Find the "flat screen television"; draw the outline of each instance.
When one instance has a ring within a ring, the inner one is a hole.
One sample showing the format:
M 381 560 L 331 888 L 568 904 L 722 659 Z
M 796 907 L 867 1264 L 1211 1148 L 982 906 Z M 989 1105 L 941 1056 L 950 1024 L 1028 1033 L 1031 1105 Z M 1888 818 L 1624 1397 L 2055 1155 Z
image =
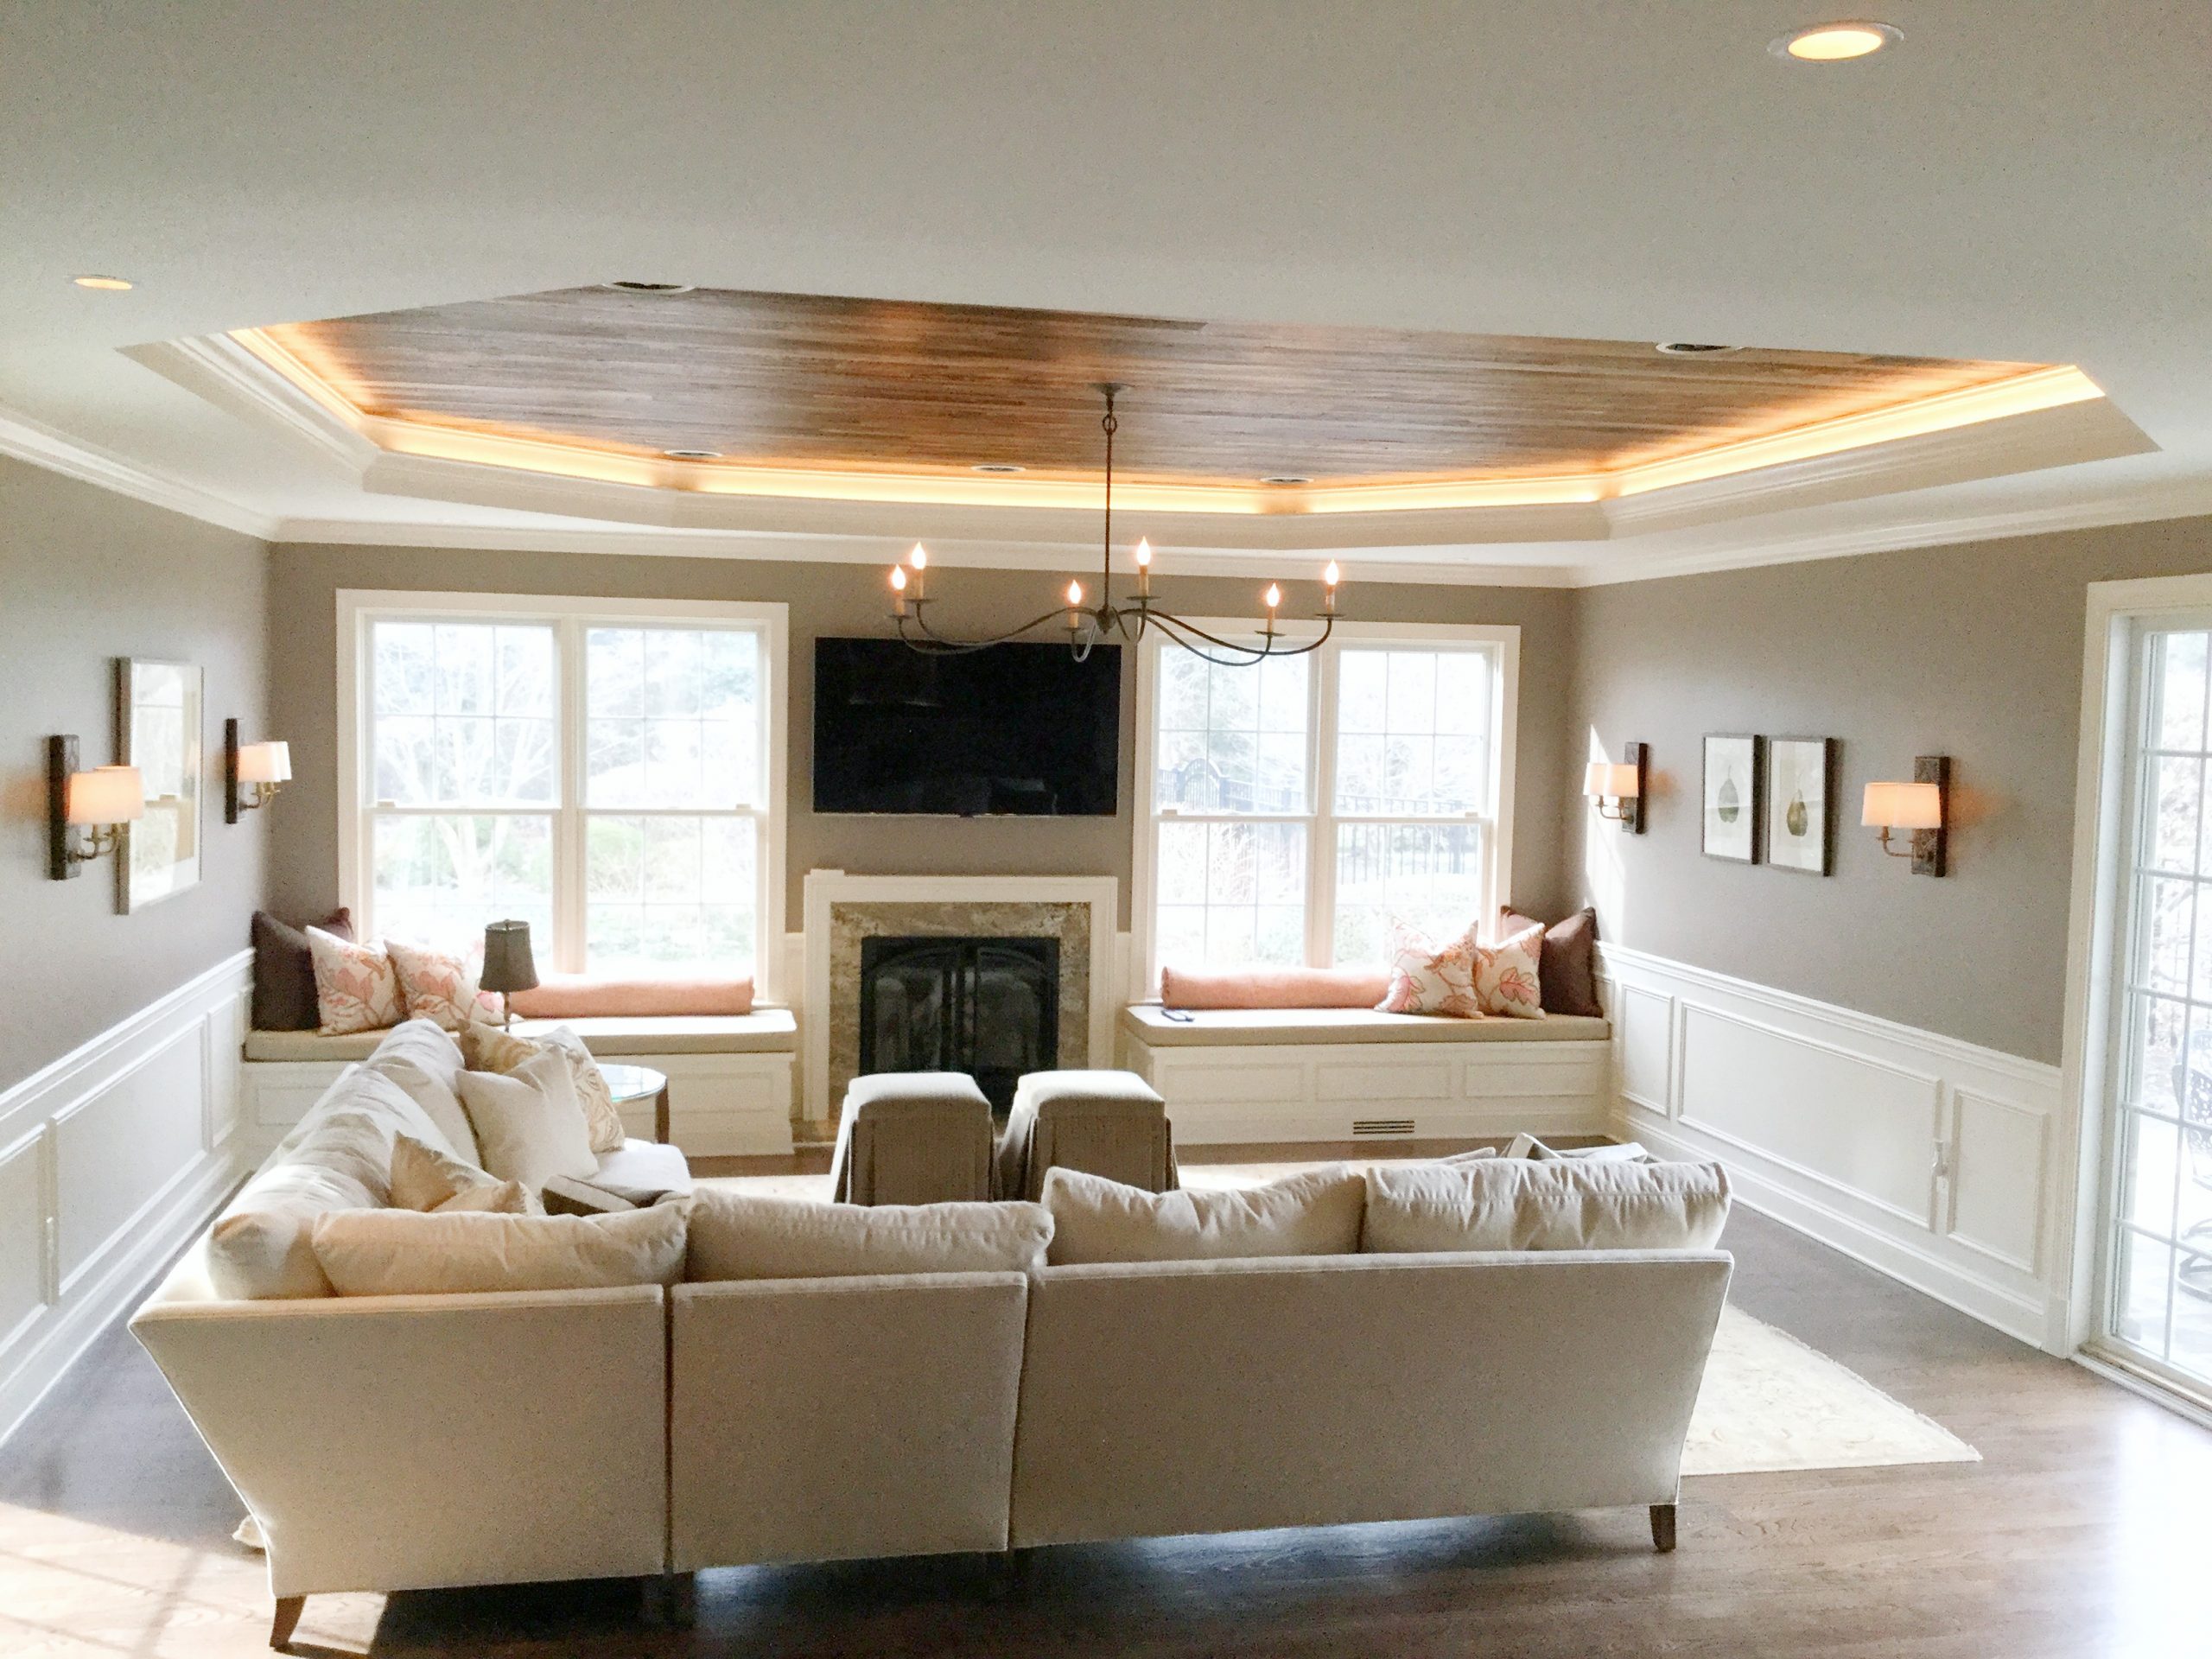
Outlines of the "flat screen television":
M 820 637 L 815 652 L 813 809 L 817 813 L 985 816 L 1112 816 L 1117 810 L 1121 650 L 1098 645 L 1079 663 L 1065 644 L 1011 643 L 967 655 L 923 655 L 896 640 Z

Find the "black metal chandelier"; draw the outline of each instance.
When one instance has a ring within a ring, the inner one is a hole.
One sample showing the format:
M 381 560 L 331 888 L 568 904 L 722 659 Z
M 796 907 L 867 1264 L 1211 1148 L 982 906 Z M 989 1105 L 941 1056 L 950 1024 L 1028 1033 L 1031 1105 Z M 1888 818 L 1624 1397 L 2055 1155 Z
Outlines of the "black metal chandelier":
M 1116 638 L 1135 644 L 1154 626 L 1179 645 L 1220 666 L 1244 666 L 1267 658 L 1310 653 L 1326 641 L 1333 629 L 1339 568 L 1332 560 L 1323 572 L 1322 629 L 1317 636 L 1294 644 L 1277 628 L 1281 588 L 1271 582 L 1262 596 L 1267 615 L 1254 645 L 1220 637 L 1155 604 L 1149 593 L 1153 555 L 1147 540 L 1141 539 L 1134 550 L 1136 592 L 1117 601 L 1114 594 L 1113 540 L 1113 446 L 1118 422 L 1114 407 L 1122 383 L 1099 383 L 1106 408 L 1100 425 L 1104 436 L 1104 505 L 1100 588 L 1096 604 L 1087 607 L 1081 581 L 1070 581 L 1065 603 L 1002 633 L 971 639 L 939 633 L 928 621 L 927 551 L 918 543 L 905 563 L 892 567 L 893 615 L 899 638 L 909 648 L 925 654 L 956 654 L 983 651 L 1048 627 L 1063 628 L 1077 661 L 1086 658 L 1094 645 Z

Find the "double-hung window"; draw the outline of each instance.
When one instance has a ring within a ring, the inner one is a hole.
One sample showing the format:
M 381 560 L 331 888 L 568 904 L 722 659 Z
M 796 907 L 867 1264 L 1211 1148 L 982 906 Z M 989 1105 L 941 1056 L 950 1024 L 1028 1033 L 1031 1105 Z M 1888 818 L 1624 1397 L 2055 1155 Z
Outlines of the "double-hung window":
M 466 950 L 492 918 L 529 921 L 541 969 L 629 973 L 697 971 L 772 975 L 781 918 L 786 629 L 782 606 L 347 592 L 340 594 L 341 890 L 365 936 L 410 938 Z
M 1148 967 L 1381 963 L 1394 919 L 1443 938 L 1491 917 L 1507 896 L 1518 629 L 1342 623 L 1319 651 L 1247 666 L 1220 666 L 1156 637 L 1145 644 L 1139 773 L 1147 810 L 1138 855 Z

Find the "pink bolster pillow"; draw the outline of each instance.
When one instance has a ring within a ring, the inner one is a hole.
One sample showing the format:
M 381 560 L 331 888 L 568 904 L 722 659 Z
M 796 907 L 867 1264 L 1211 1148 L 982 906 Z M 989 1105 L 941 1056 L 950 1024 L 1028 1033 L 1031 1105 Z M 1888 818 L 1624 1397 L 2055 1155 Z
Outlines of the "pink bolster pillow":
M 752 978 L 619 978 L 600 976 L 550 974 L 534 989 L 512 994 L 513 1013 L 523 1018 L 558 1018 L 741 1015 L 752 1013 L 754 988 Z
M 1388 970 L 1378 968 L 1255 968 L 1227 971 L 1192 970 L 1162 968 L 1160 996 L 1164 1006 L 1180 1009 L 1203 1010 L 1374 1007 L 1384 996 L 1390 982 Z

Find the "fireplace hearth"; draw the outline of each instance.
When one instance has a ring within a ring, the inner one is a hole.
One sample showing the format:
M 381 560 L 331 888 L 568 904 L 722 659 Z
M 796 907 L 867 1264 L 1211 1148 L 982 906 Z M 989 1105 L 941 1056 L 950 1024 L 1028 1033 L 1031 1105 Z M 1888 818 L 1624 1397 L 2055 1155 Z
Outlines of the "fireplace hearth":
M 1053 937 L 874 936 L 861 940 L 859 997 L 859 1072 L 956 1070 L 973 1076 L 999 1115 L 1008 1111 L 1020 1075 L 1057 1066 L 1059 1026 L 1060 941 Z

